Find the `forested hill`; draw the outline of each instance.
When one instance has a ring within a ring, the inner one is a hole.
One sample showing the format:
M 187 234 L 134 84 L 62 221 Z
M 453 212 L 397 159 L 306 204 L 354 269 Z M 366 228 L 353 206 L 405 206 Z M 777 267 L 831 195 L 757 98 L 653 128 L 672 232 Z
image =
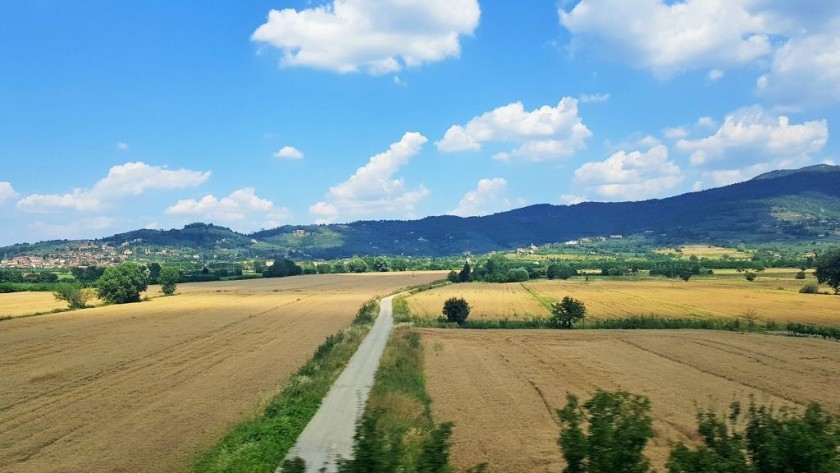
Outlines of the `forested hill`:
M 180 230 L 139 230 L 102 239 L 97 242 L 119 245 L 125 242 L 139 242 L 159 246 L 188 247 L 201 251 L 225 250 L 255 256 L 287 254 L 300 257 L 330 258 L 357 255 L 452 255 L 466 252 L 481 253 L 536 244 L 562 242 L 588 236 L 629 235 L 643 234 L 660 244 L 691 243 L 746 243 L 800 241 L 811 241 L 818 238 L 840 239 L 840 166 L 819 165 L 792 171 L 774 171 L 741 183 L 667 198 L 635 202 L 605 203 L 588 202 L 570 206 L 536 205 L 482 217 L 439 216 L 410 221 L 363 221 L 345 224 L 296 226 L 286 226 L 244 235 L 216 225 L 192 224 Z M 0 250 L 6 251 L 39 245 L 14 245 Z

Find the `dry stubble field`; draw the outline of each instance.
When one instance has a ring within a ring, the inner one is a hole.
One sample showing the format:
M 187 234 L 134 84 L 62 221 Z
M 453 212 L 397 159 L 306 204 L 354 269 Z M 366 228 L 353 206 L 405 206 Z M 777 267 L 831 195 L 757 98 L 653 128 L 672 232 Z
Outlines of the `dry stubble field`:
M 784 323 L 789 321 L 831 326 L 840 326 L 840 297 L 821 294 L 802 294 L 798 291 L 805 281 L 793 279 L 796 270 L 760 275 L 755 282 L 747 282 L 742 275 L 726 275 L 710 278 L 693 278 L 687 282 L 677 279 L 611 279 L 591 278 L 588 282 L 580 278 L 565 280 L 535 280 L 520 284 L 471 283 L 450 285 L 409 296 L 408 301 L 411 313 L 423 317 L 438 317 L 444 302 L 448 297 L 464 297 L 473 308 L 469 317 L 476 319 L 499 319 L 505 317 L 512 319 L 537 316 L 546 317 L 550 315 L 548 310 L 537 301 L 560 301 L 565 296 L 571 296 L 584 302 L 588 310 L 587 316 L 594 319 L 621 318 L 632 316 L 723 318 L 741 317 L 752 311 L 761 319 Z M 822 286 L 820 290 L 829 291 L 828 286 Z M 807 281 L 816 281 L 812 276 Z
M 233 425 L 257 412 L 327 336 L 349 325 L 359 306 L 370 297 L 441 278 L 441 273 L 388 273 L 380 274 L 307 276 L 290 278 L 179 285 L 177 295 L 135 304 L 99 308 L 1 321 L 0 325 L 0 472 L 174 472 L 188 470 L 196 452 L 210 446 Z
M 455 422 L 451 460 L 456 469 L 487 461 L 491 472 L 558 472 L 564 467 L 558 444 L 559 426 L 555 411 L 565 405 L 567 391 L 587 400 L 597 388 L 608 390 L 621 389 L 650 397 L 656 435 L 646 453 L 661 472 L 672 441 L 697 442 L 695 416 L 698 408 L 724 412 L 733 400 L 748 402 L 751 393 L 758 402 L 782 406 L 818 402 L 834 414 L 840 414 L 840 346 L 837 342 L 812 339 L 709 331 L 522 331 L 421 329 L 425 347 L 425 371 L 435 420 Z

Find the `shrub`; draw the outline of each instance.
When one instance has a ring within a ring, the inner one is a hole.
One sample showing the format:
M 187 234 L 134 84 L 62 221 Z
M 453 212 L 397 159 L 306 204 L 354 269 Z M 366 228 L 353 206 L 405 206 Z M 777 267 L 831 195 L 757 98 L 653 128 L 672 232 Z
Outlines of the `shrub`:
M 547 277 L 550 279 L 562 279 L 564 280 L 576 275 L 577 271 L 569 265 L 565 264 L 550 264 L 547 270 Z
M 90 289 L 84 288 L 78 283 L 61 283 L 57 284 L 53 293 L 56 300 L 66 301 L 70 309 L 78 309 L 87 307 L 87 302 L 93 298 L 95 294 Z
M 819 288 L 817 284 L 812 282 L 811 282 L 804 284 L 799 290 L 800 293 L 807 294 L 818 294 L 819 292 Z
M 805 279 L 806 276 L 804 271 L 800 271 L 796 273 L 795 278 L 796 279 L 800 280 Z
M 752 272 L 747 271 L 745 274 L 745 278 L 746 280 L 751 282 L 755 280 L 756 276 L 756 274 Z
M 447 274 L 447 280 L 452 283 L 456 283 L 460 282 L 460 280 L 457 272 L 453 270 Z
M 176 284 L 179 280 L 180 276 L 179 270 L 173 266 L 166 266 L 161 269 L 159 273 L 158 280 L 161 285 L 162 292 L 166 295 L 173 295 L 176 289 Z
M 564 473 L 607 473 L 617 472 L 642 473 L 650 471 L 649 461 L 643 456 L 643 451 L 648 441 L 653 435 L 652 420 L 650 416 L 650 402 L 648 398 L 620 391 L 612 393 L 598 390 L 594 396 L 581 406 L 574 395 L 567 393 L 567 404 L 565 408 L 557 411 L 561 424 L 561 433 L 558 441 L 567 464 Z
M 443 314 L 449 322 L 457 323 L 460 325 L 466 321 L 470 311 L 470 307 L 466 300 L 462 298 L 457 298 L 453 297 L 445 301 L 443 308 Z
M 528 271 L 524 268 L 513 268 L 508 271 L 507 278 L 508 282 L 521 282 L 528 281 L 530 278 Z
M 576 322 L 584 319 L 586 312 L 586 307 L 582 301 L 567 296 L 559 303 L 551 303 L 551 309 L 552 315 L 549 319 L 549 326 L 554 328 L 571 329 Z

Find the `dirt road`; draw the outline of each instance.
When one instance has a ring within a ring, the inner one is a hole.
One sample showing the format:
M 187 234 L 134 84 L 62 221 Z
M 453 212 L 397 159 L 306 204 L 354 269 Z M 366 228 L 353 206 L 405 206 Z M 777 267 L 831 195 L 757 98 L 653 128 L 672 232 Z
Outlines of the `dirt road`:
M 364 407 L 393 324 L 392 311 L 392 297 L 386 297 L 380 303 L 381 310 L 371 331 L 363 341 L 336 382 L 330 390 L 316 414 L 299 437 L 296 444 L 290 452 L 288 458 L 301 457 L 306 463 L 308 472 L 317 472 L 324 471 L 328 473 L 337 471 L 336 460 L 340 458 L 351 458 L 356 422 L 364 412 Z

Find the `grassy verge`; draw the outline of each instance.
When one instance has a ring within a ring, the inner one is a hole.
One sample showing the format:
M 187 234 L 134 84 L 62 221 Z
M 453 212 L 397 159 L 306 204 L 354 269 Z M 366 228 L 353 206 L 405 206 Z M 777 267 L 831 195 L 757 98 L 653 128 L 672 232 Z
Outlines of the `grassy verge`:
M 451 424 L 436 425 L 432 419 L 430 406 L 431 401 L 425 389 L 425 379 L 423 371 L 423 344 L 419 333 L 409 327 L 397 327 L 392 333 L 381 360 L 366 406 L 365 414 L 358 426 L 354 442 L 354 459 L 344 462 L 339 469 L 343 473 L 380 472 L 451 472 L 448 461 Z
M 331 336 L 317 348 L 312 358 L 298 370 L 279 395 L 272 399 L 260 416 L 237 425 L 213 448 L 199 456 L 194 466 L 194 471 L 203 473 L 224 472 L 274 472 L 319 407 L 323 398 L 346 365 L 367 333 L 378 311 L 378 301 L 370 300 L 361 307 L 351 327 Z

